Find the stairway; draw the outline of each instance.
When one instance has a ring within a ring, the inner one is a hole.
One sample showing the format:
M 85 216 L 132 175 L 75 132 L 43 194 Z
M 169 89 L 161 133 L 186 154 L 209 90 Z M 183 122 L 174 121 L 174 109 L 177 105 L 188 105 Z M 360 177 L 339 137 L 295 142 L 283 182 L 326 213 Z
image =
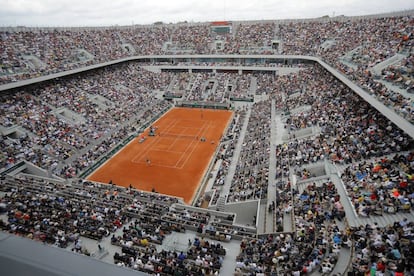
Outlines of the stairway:
M 376 223 L 380 227 L 384 227 L 400 221 L 407 217 L 409 221 L 414 221 L 414 213 L 412 210 L 408 212 L 404 213 L 400 212 L 393 214 L 385 214 L 378 216 L 372 215 L 369 217 L 362 217 L 357 214 L 349 198 L 346 190 L 341 179 L 338 174 L 337 168 L 330 163 L 330 177 L 336 188 L 340 196 L 340 200 L 344 208 L 348 222 L 349 226 L 356 227 L 361 225 L 372 224 Z
M 386 68 L 403 60 L 406 56 L 402 54 L 395 54 L 395 55 L 377 64 L 371 68 L 371 70 L 374 74 L 379 75 L 380 75 L 382 70 L 385 68 Z
M 225 208 L 226 200 L 225 196 L 221 195 L 220 196 L 217 201 L 217 206 L 216 210 L 219 211 L 225 212 L 226 206 Z

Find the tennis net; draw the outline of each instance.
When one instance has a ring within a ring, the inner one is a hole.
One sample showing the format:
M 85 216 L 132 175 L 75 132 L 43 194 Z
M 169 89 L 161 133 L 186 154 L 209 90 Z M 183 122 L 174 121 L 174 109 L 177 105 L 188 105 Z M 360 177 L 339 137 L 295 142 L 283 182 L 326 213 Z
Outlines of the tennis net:
M 200 138 L 197 136 L 189 135 L 185 135 L 169 133 L 159 133 L 158 135 L 161 137 L 167 137 L 181 139 L 188 139 L 197 140 Z

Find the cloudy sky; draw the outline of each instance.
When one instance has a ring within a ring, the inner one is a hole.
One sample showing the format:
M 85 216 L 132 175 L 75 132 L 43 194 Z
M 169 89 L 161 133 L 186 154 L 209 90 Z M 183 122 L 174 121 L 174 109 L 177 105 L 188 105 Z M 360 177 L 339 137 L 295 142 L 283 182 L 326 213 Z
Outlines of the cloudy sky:
M 249 20 L 272 19 L 301 18 L 312 18 L 327 15 L 360 15 L 414 9 L 414 0 L 248 0 L 124 0 L 0 0 L 0 26 L 109 26 L 116 25 L 149 24 L 159 21 L 166 23 L 175 23 L 183 21 L 194 22 L 200 22 L 224 20 Z

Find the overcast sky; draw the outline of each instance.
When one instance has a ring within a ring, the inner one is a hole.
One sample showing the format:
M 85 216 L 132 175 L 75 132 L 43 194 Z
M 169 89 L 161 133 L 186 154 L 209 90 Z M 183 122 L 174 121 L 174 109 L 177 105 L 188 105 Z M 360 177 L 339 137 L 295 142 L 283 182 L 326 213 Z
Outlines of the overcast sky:
M 328 15 L 362 15 L 395 11 L 414 9 L 414 0 L 248 0 L 124 0 L 0 0 L 0 26 L 104 26 L 142 24 L 149 24 L 159 21 L 166 23 L 175 23 L 184 21 L 193 22 L 199 22 L 229 20 L 250 20 L 273 19 L 313 18 Z

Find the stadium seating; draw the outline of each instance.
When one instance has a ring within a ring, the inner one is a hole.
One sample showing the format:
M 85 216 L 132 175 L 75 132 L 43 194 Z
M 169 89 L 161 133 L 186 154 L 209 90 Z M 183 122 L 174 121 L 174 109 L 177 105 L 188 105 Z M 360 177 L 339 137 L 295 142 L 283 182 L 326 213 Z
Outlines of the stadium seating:
M 13 90 L 0 96 L 0 144 L 3 150 L 0 159 L 0 172 L 5 172 L 23 160 L 46 170 L 49 178 L 2 173 L 0 205 L 2 230 L 63 248 L 72 247 L 81 253 L 79 241 L 83 238 L 110 242 L 117 250 L 111 262 L 148 273 L 210 275 L 219 274 L 228 255 L 225 246 L 236 240 L 241 245 L 235 261 L 235 275 L 290 275 L 342 273 L 361 275 L 369 271 L 378 273 L 413 272 L 412 260 L 414 215 L 413 142 L 411 137 L 317 64 L 267 64 L 259 59 L 249 64 L 223 60 L 222 66 L 272 66 L 278 70 L 295 67 L 298 71 L 290 74 L 255 72 L 183 72 L 147 70 L 149 66 L 163 66 L 150 61 L 126 62 Z M 385 16 L 261 22 L 233 22 L 233 33 L 217 35 L 208 23 L 100 28 L 62 29 L 2 28 L 0 85 L 138 55 L 220 54 L 301 55 L 316 56 L 342 73 L 397 114 L 413 124 L 414 112 L 412 103 L 413 37 L 412 31 L 413 13 Z M 86 181 L 81 178 L 90 172 L 178 101 L 231 104 L 235 114 L 213 161 L 217 166 L 210 190 L 201 195 L 195 206 L 186 206 L 176 197 Z M 184 252 L 158 249 L 175 233 L 196 235 Z M 181 59 L 178 66 L 216 66 L 208 61 L 188 61 Z M 259 217 L 248 217 L 250 206 L 257 206 Z M 216 46 L 217 40 L 224 45 L 219 50 Z M 274 127 L 277 119 L 282 126 Z M 201 208 L 205 200 L 208 207 Z

